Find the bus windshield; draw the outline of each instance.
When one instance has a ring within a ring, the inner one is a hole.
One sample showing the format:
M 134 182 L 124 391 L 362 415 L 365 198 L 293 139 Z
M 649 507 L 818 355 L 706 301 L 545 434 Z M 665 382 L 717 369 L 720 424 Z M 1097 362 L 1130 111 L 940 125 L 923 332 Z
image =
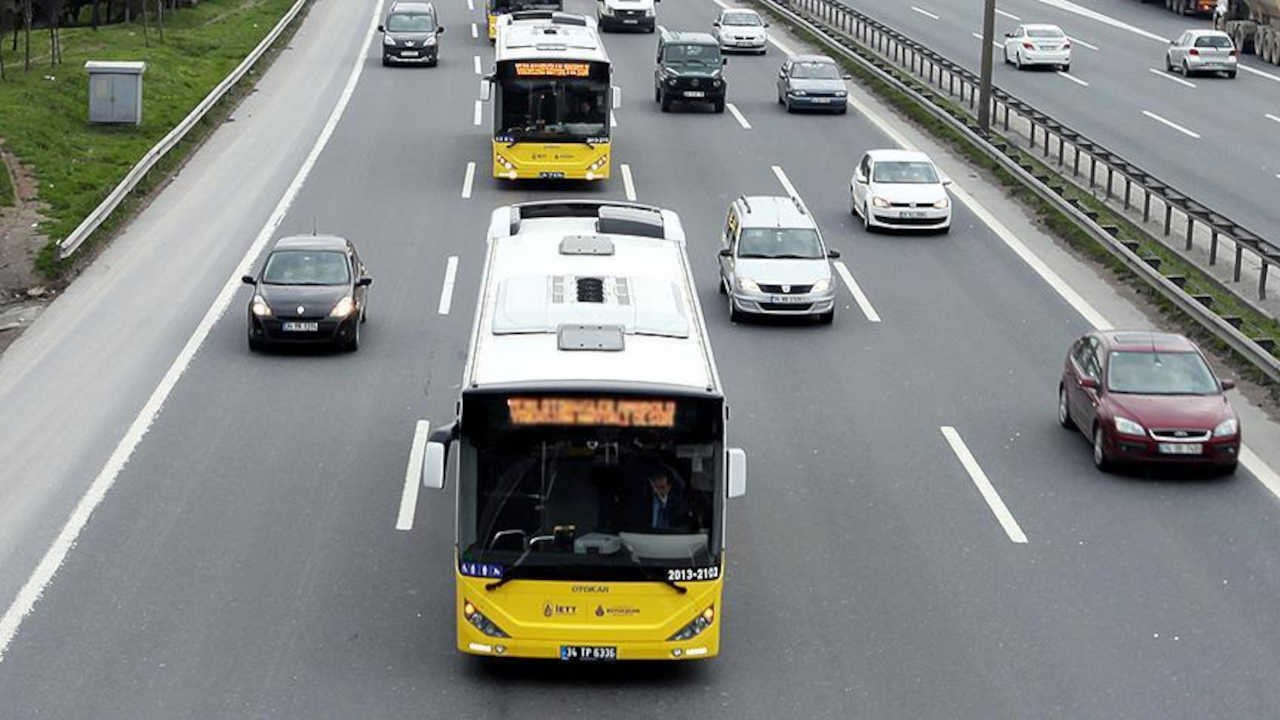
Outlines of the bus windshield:
M 505 576 L 548 579 L 663 580 L 669 572 L 718 567 L 720 474 L 723 451 L 720 402 L 688 399 L 482 396 L 482 400 L 464 399 L 459 511 L 461 561 L 501 566 Z
M 563 9 L 563 3 L 552 0 L 489 0 L 489 14 L 497 14 L 527 10 L 552 10 L 559 11 Z
M 590 138 L 608 137 L 608 82 L 582 78 L 565 79 L 551 78 L 514 78 L 502 79 L 499 105 L 497 134 L 515 141 L 526 140 L 549 141 L 584 141 Z

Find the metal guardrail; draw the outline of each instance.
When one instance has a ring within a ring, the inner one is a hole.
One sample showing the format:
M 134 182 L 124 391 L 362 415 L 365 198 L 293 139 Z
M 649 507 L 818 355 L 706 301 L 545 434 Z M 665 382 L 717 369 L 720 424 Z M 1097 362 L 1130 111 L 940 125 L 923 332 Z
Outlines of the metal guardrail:
M 1163 208 L 1163 237 L 1172 237 L 1176 210 L 1181 232 L 1185 240 L 1185 251 L 1190 251 L 1198 232 L 1208 235 L 1210 267 L 1217 264 L 1220 239 L 1231 240 L 1235 247 L 1232 280 L 1240 283 L 1245 250 L 1249 251 L 1260 266 L 1256 297 L 1266 299 L 1269 266 L 1280 263 L 1280 246 L 1198 202 L 1096 142 L 999 88 L 993 88 L 992 118 L 1008 132 L 1013 121 L 1029 126 L 1030 147 L 1038 150 L 1044 159 L 1064 168 L 1069 162 L 1073 178 L 1081 178 L 1087 169 L 1089 191 L 1103 190 L 1106 200 L 1123 200 L 1124 209 L 1136 208 L 1135 190 L 1140 191 L 1143 222 L 1151 222 L 1154 198 Z M 769 5 L 790 8 L 846 35 L 964 103 L 972 111 L 976 108 L 979 80 L 978 76 L 890 27 L 854 9 L 831 0 L 761 0 Z M 1221 288 L 1251 305 L 1250 299 L 1225 286 Z
M 1085 210 L 1072 203 L 1011 157 L 969 123 L 959 118 L 882 67 L 849 47 L 847 39 L 857 33 L 857 39 L 869 38 L 867 48 L 874 49 L 877 42 L 883 47 L 892 40 L 890 51 L 900 56 L 909 49 L 913 57 L 934 59 L 938 67 L 949 67 L 952 81 L 965 77 L 969 89 L 968 100 L 971 108 L 976 101 L 976 79 L 969 84 L 966 71 L 893 31 L 845 6 L 826 0 L 753 0 L 811 33 L 836 54 L 861 66 L 898 91 L 910 97 L 933 116 L 964 136 L 972 144 L 998 163 L 1044 200 L 1064 213 L 1128 268 L 1148 282 L 1173 304 L 1255 365 L 1274 382 L 1280 382 L 1280 360 L 1225 319 L 1211 312 L 1206 306 L 1116 238 Z M 1019 102 L 1000 92 L 995 101 L 1007 108 Z M 796 13 L 795 9 L 810 9 L 813 21 Z M 1041 114 L 1039 123 L 1051 123 L 1051 119 Z M 844 31 L 844 37 L 832 34 L 833 30 Z M 1036 111 L 1022 104 L 1029 113 Z
M 188 115 L 145 154 L 142 158 L 107 196 L 69 235 L 58 242 L 60 259 L 64 259 L 70 256 L 100 227 L 158 162 L 183 140 L 194 127 L 248 72 L 260 59 L 296 17 L 309 0 L 296 0 L 279 22 L 230 74 L 225 77 Z

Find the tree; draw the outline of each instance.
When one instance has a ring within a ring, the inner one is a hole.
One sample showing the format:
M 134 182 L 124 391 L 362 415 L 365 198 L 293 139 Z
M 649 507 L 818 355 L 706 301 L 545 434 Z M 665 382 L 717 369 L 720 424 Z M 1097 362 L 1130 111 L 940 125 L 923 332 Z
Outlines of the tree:
M 24 9 L 24 37 L 25 45 L 24 72 L 29 72 L 31 63 L 30 42 L 30 35 L 33 13 L 33 0 L 25 0 Z

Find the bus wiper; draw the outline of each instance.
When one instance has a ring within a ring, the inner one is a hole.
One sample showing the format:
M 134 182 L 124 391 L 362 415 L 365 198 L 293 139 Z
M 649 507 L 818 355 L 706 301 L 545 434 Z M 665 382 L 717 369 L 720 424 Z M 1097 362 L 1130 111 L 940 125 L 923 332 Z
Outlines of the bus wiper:
M 644 565 L 637 555 L 633 554 L 633 549 L 628 545 L 626 545 L 627 557 L 637 566 L 641 569 L 646 579 L 662 582 L 681 594 L 688 593 L 688 588 L 680 585 L 663 574 L 655 575 L 649 571 L 648 567 Z
M 677 583 L 664 575 L 661 575 L 656 578 L 652 578 L 660 581 L 674 589 L 680 594 L 685 594 L 688 592 L 688 588 Z
M 512 573 L 523 563 L 533 550 L 534 544 L 530 543 L 521 556 L 517 558 L 505 572 L 501 578 L 484 586 L 485 590 L 491 592 L 501 587 L 514 578 Z

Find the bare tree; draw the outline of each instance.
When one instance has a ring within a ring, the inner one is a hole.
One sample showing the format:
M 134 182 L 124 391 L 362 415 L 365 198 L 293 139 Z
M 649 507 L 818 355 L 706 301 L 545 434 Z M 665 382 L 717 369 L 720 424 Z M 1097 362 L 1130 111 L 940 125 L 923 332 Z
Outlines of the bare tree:
M 24 9 L 24 37 L 25 47 L 24 72 L 29 72 L 31 64 L 31 56 L 30 37 L 33 13 L 33 0 L 25 0 Z

